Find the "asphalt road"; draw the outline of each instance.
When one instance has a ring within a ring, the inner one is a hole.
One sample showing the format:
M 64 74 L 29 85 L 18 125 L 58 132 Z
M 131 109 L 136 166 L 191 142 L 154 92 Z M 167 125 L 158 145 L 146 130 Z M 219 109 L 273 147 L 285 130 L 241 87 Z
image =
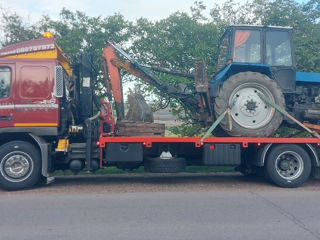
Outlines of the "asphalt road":
M 279 188 L 259 179 L 252 180 L 233 173 L 223 174 L 180 174 L 176 176 L 170 175 L 130 175 L 59 177 L 54 184 L 26 191 L 12 192 L 0 191 L 0 240 L 12 240 L 75 239 L 80 240 L 111 239 L 134 239 L 138 240 L 149 239 L 184 239 L 233 239 L 279 239 L 283 240 L 288 239 L 320 239 L 320 180 L 311 180 L 302 187 L 295 189 L 285 189 Z

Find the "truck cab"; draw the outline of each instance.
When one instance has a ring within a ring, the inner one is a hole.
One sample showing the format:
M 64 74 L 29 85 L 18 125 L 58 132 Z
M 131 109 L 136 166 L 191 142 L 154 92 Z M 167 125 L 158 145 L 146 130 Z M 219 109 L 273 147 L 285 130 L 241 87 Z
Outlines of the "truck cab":
M 55 43 L 53 38 L 43 38 L 13 45 L 4 48 L 0 50 L 0 132 L 26 132 L 33 133 L 39 136 L 46 136 L 58 135 L 59 129 L 64 126 L 62 115 L 63 106 L 64 99 L 62 98 L 64 89 L 64 83 L 70 79 L 71 75 L 70 65 L 59 48 Z

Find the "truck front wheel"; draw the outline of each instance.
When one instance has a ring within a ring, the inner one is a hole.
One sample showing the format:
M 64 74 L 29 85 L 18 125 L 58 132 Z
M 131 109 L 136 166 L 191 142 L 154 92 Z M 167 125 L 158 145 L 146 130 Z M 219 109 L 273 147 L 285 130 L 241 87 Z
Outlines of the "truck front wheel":
M 0 183 L 2 187 L 8 190 L 19 190 L 29 188 L 36 184 L 39 180 L 41 176 L 41 162 L 40 151 L 33 145 L 27 142 L 21 141 L 12 141 L 0 146 Z
M 255 72 L 242 72 L 232 76 L 224 82 L 215 100 L 214 109 L 217 117 L 225 111 L 229 107 L 231 110 L 232 130 L 229 129 L 229 124 L 228 117 L 226 117 L 221 121 L 220 125 L 227 134 L 233 136 L 263 137 L 267 137 L 273 134 L 279 127 L 283 119 L 282 114 L 264 102 L 258 95 L 258 93 L 263 95 L 284 109 L 285 103 L 284 97 L 280 88 L 276 82 L 265 75 Z
M 272 182 L 279 186 L 288 188 L 297 187 L 301 185 L 309 178 L 311 171 L 311 162 L 310 158 L 308 154 L 302 147 L 295 144 L 282 144 L 278 145 L 271 149 L 266 158 L 265 167 L 266 172 L 268 176 Z

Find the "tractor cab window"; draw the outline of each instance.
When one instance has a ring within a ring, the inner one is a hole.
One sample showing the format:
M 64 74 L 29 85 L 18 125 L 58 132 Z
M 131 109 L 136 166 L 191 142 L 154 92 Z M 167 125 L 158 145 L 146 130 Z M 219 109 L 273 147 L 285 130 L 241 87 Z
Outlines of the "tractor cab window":
M 11 77 L 11 73 L 10 68 L 6 67 L 0 67 L 0 99 L 9 97 L 10 93 L 10 87 Z
M 233 61 L 236 62 L 256 63 L 260 63 L 261 61 L 261 48 L 260 31 L 254 30 L 236 30 L 235 33 L 234 42 Z
M 229 34 L 228 34 L 221 40 L 220 45 L 220 50 L 218 58 L 217 67 L 217 71 L 218 71 L 224 67 L 227 64 L 228 56 L 229 38 Z
M 288 32 L 284 31 L 267 31 L 266 34 L 266 63 L 272 66 L 292 66 L 292 56 L 291 45 L 290 36 Z

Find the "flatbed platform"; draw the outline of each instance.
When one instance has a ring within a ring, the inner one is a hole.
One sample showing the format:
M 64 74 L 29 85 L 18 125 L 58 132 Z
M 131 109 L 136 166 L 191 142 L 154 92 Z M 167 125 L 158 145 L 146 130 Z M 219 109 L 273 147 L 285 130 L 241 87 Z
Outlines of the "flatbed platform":
M 276 143 L 298 143 L 296 144 L 302 143 L 317 144 L 317 146 L 320 146 L 320 139 L 312 137 L 308 138 L 289 137 L 270 138 L 252 137 L 207 137 L 201 142 L 202 137 L 101 137 L 99 143 L 101 147 L 105 147 L 105 143 L 141 143 L 147 147 L 151 147 L 153 143 L 194 143 L 196 147 L 200 147 L 207 143 L 238 143 L 242 144 L 242 147 L 247 147 L 250 143 L 259 145 L 261 144 Z

